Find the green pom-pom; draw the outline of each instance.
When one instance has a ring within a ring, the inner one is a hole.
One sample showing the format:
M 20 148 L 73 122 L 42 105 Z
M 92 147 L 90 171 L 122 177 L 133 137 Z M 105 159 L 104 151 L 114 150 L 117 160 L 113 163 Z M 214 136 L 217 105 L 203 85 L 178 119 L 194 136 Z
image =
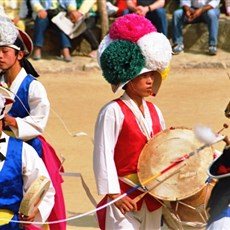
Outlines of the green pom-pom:
M 114 40 L 104 51 L 101 56 L 100 63 L 101 61 L 101 66 L 105 79 L 111 84 L 117 85 L 118 83 L 125 82 L 134 78 L 138 75 L 144 66 L 145 64 L 145 60 L 138 45 L 129 41 L 123 40 Z

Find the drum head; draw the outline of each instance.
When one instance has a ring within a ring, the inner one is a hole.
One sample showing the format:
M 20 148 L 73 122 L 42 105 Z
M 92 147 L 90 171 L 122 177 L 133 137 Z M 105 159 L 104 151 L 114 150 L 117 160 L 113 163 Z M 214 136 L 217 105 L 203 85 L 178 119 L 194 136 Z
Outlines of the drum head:
M 146 144 L 141 153 L 138 162 L 138 176 L 140 183 L 148 188 L 151 195 L 162 200 L 174 201 L 187 198 L 200 191 L 205 186 L 205 182 L 208 176 L 207 171 L 208 168 L 213 159 L 213 149 L 210 147 L 205 148 L 199 152 L 163 173 L 147 183 L 146 182 L 151 178 L 160 173 L 171 165 L 179 158 L 194 151 L 203 145 L 203 143 L 199 142 L 196 138 L 193 131 L 187 128 L 174 128 L 162 131 L 156 135 Z M 173 174 L 177 170 L 179 171 L 173 175 Z M 181 167 L 183 163 L 185 166 Z

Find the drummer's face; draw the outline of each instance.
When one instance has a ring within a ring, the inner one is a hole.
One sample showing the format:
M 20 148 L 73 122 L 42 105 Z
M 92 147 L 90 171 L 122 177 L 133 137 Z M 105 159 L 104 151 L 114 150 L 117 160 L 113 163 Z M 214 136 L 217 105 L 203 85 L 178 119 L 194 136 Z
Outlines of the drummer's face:
M 127 84 L 129 84 L 131 89 L 134 93 L 138 94 L 138 96 L 145 97 L 152 95 L 153 91 L 152 92 L 154 81 L 154 76 L 159 73 L 152 71 L 151 72 L 147 72 L 140 75 L 132 80 Z

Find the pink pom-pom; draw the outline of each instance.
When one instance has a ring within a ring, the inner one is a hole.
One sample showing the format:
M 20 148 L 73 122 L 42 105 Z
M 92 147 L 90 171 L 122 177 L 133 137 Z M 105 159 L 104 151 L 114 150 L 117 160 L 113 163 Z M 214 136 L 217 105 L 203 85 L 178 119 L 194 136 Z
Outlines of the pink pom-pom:
M 156 32 L 157 30 L 152 24 L 149 20 L 142 16 L 135 14 L 128 14 L 118 18 L 111 26 L 109 34 L 110 34 L 111 39 L 115 40 L 116 39 L 123 40 L 127 40 L 131 41 L 135 43 L 143 36 L 147 34 L 152 32 Z

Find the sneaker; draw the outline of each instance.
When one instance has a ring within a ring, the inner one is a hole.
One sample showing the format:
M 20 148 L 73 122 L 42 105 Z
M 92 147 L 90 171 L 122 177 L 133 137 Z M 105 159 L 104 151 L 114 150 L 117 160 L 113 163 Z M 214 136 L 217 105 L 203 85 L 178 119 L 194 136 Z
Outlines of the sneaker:
M 217 53 L 217 47 L 215 46 L 209 46 L 209 54 L 212 55 L 216 55 Z
M 67 62 L 72 62 L 72 58 L 70 57 L 66 58 L 65 59 L 63 55 L 59 55 L 61 56 L 56 56 L 57 61 L 58 60 L 61 60 Z
M 173 54 L 179 54 L 183 52 L 184 50 L 184 45 L 182 44 L 176 44 L 174 45 L 172 51 L 173 49 Z

